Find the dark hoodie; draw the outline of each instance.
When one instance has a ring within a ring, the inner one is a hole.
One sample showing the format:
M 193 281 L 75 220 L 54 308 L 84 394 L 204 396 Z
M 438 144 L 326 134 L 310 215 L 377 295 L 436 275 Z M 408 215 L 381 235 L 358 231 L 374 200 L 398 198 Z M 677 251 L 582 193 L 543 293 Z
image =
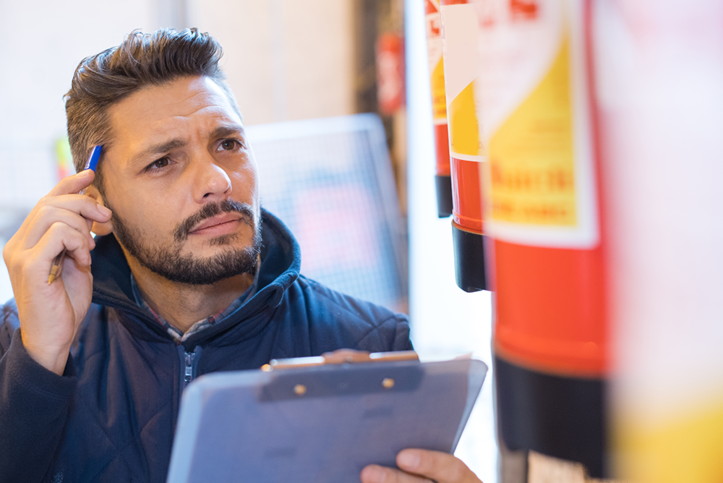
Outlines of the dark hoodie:
M 0 325 L 0 482 L 88 482 L 92 481 L 163 482 L 166 478 L 181 394 L 188 377 L 218 371 L 256 369 L 272 359 L 318 355 L 341 348 L 375 351 L 411 350 L 407 317 L 341 294 L 300 275 L 300 250 L 296 241 L 283 223 L 266 211 L 262 216 L 262 261 L 256 294 L 229 316 L 178 345 L 157 322 L 134 302 L 130 280 L 130 269 L 114 236 L 99 237 L 93 253 L 94 301 L 78 331 L 63 377 L 52 373 L 33 361 L 22 346 L 16 305 L 12 300 L 4 306 Z

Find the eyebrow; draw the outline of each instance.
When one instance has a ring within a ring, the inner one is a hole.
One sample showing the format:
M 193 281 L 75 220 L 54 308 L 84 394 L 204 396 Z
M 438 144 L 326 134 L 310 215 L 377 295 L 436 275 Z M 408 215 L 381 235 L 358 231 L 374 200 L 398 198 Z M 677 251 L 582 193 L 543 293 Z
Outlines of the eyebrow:
M 244 131 L 243 126 L 236 124 L 220 125 L 212 131 L 210 135 L 211 138 L 219 138 L 231 136 L 236 135 L 240 135 L 245 141 L 245 135 Z
M 177 138 L 152 145 L 138 153 L 131 159 L 131 164 L 135 164 L 139 163 L 145 159 L 154 155 L 159 155 L 186 145 L 187 141 Z M 222 125 L 217 127 L 210 133 L 210 137 L 215 139 L 235 135 L 240 135 L 245 141 L 245 136 L 243 126 L 238 124 Z
M 136 154 L 131 160 L 130 164 L 136 164 L 153 155 L 161 154 L 177 148 L 185 146 L 187 142 L 181 139 L 174 139 L 153 145 Z

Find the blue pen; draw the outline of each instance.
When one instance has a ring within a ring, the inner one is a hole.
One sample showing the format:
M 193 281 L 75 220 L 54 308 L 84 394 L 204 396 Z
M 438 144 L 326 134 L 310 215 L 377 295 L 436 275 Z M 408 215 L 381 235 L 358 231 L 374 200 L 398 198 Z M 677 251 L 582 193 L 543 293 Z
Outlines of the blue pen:
M 51 268 L 48 279 L 48 284 L 51 284 L 60 277 L 64 260 L 67 252 L 68 251 L 64 248 L 54 259 Z M 102 146 L 98 145 L 94 146 L 83 170 L 87 170 L 89 169 L 95 172 L 102 150 Z M 81 194 L 85 193 L 83 189 L 80 193 Z

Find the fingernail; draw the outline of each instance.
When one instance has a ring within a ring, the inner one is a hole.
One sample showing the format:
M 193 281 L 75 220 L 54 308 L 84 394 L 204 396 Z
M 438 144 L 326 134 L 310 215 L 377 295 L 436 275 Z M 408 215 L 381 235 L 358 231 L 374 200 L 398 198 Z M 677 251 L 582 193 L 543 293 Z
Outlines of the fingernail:
M 398 464 L 402 467 L 406 469 L 413 469 L 418 467 L 420 462 L 420 458 L 418 454 L 410 451 L 406 451 L 399 454 L 398 459 Z
M 375 466 L 369 466 L 364 469 L 364 478 L 365 482 L 372 483 L 383 483 L 386 479 L 386 472 L 379 467 Z
M 107 208 L 99 204 L 97 206 L 98 211 L 103 215 L 106 216 L 110 216 L 112 212 Z

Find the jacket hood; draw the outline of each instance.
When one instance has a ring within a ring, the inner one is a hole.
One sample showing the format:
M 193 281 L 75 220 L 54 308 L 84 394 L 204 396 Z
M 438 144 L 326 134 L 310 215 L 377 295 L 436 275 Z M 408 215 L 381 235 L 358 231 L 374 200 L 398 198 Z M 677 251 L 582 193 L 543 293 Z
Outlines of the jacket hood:
M 262 208 L 261 213 L 262 247 L 261 252 L 261 262 L 257 290 L 256 294 L 229 318 L 241 311 L 247 316 L 270 306 L 275 307 L 279 305 L 285 292 L 299 276 L 301 260 L 300 248 L 297 241 L 285 225 L 271 213 Z M 131 271 L 124 254 L 115 237 L 111 235 L 96 237 L 96 247 L 91 253 L 92 260 L 91 271 L 94 278 L 92 303 L 122 310 L 128 314 L 148 322 L 155 332 L 166 335 L 161 326 L 151 319 L 147 312 L 140 308 L 135 302 L 132 291 L 130 279 Z

